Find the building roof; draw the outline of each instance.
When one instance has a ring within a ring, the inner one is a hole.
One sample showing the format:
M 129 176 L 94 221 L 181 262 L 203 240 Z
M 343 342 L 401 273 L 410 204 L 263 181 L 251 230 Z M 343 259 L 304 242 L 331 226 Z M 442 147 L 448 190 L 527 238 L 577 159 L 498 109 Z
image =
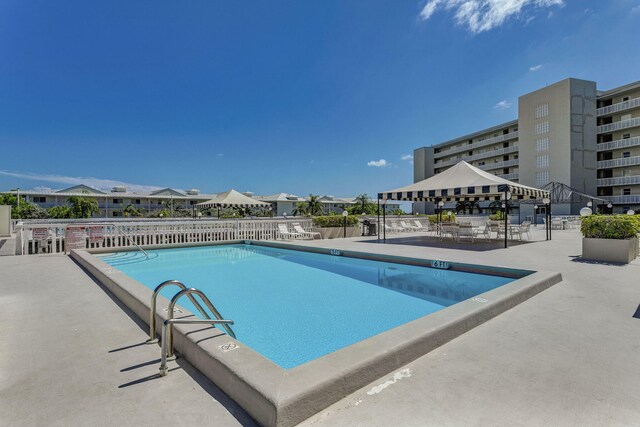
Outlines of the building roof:
M 640 89 L 640 81 L 636 81 L 622 86 L 605 91 L 598 91 L 597 94 L 598 97 L 607 97 L 633 90 Z

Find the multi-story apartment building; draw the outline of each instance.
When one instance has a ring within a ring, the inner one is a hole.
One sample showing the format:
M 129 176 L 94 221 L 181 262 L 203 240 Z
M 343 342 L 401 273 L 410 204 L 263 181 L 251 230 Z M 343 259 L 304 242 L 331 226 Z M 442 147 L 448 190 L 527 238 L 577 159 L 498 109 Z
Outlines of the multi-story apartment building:
M 530 186 L 541 187 L 550 182 L 561 182 L 583 193 L 609 200 L 615 212 L 640 209 L 640 81 L 608 91 L 597 91 L 595 82 L 570 78 L 521 96 L 518 101 L 518 119 L 438 144 L 414 150 L 414 182 L 428 178 L 463 160 L 490 173 Z M 553 207 L 555 214 L 577 213 L 583 206 L 565 204 Z M 428 202 L 415 205 L 418 212 L 430 212 L 433 208 Z M 521 207 L 524 214 L 532 214 L 533 207 L 529 205 Z

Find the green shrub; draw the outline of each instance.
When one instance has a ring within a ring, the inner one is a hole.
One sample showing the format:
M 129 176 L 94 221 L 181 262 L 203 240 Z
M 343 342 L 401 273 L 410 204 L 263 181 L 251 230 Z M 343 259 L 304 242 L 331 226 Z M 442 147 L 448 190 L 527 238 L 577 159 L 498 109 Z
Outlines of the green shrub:
M 442 222 L 455 222 L 456 216 L 452 211 L 450 215 L 449 215 L 445 212 L 443 212 L 442 217 Z M 435 214 L 431 215 L 428 215 L 429 222 L 433 224 L 435 224 L 439 222 L 440 216 L 441 215 Z
M 581 232 L 585 238 L 616 239 L 626 239 L 634 237 L 640 232 L 640 222 L 628 215 L 592 215 L 582 218 L 581 227 Z
M 321 216 L 313 217 L 313 225 L 317 227 L 344 227 L 344 217 L 341 215 L 328 215 L 326 216 Z M 347 218 L 347 226 L 354 226 L 358 224 L 359 220 L 359 216 L 353 215 L 348 215 Z
M 489 216 L 489 219 L 493 221 L 497 221 L 504 220 L 504 213 L 501 211 L 496 212 L 496 213 Z

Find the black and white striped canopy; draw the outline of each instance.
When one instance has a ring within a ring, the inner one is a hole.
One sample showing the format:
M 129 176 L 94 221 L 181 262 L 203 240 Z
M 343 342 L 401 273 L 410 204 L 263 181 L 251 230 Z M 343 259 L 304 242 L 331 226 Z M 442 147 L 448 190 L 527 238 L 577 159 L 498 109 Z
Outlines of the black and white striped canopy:
M 227 192 L 219 194 L 215 198 L 198 204 L 195 206 L 204 207 L 218 207 L 222 208 L 235 207 L 248 207 L 252 208 L 259 207 L 267 207 L 271 204 L 260 201 L 247 196 L 232 189 Z
M 549 196 L 549 192 L 544 190 L 515 183 L 488 173 L 465 162 L 461 161 L 454 166 L 425 180 L 403 187 L 394 190 L 378 193 L 378 199 L 383 200 L 412 201 L 489 201 L 500 200 L 505 191 L 511 194 L 512 199 L 542 199 Z

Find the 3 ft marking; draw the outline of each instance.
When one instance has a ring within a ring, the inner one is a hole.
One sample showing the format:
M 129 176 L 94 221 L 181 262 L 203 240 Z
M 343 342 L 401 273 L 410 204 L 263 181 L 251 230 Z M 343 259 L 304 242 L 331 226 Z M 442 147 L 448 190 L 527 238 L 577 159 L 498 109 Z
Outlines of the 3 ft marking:
M 342 255 L 342 252 L 340 250 L 336 249 L 330 249 L 330 253 L 331 255 L 340 256 Z

